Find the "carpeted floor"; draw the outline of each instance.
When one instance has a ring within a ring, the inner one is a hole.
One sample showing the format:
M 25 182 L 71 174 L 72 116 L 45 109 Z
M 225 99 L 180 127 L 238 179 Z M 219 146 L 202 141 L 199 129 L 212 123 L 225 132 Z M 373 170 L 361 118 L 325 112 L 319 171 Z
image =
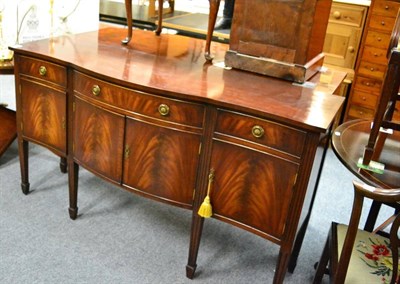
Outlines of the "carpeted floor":
M 17 145 L 15 141 L 0 159 L 0 283 L 97 283 L 272 283 L 273 275 L 278 252 L 277 246 L 259 237 L 214 219 L 206 219 L 199 253 L 197 272 L 193 280 L 186 279 L 185 272 L 188 254 L 191 211 L 151 201 L 120 189 L 103 181 L 81 168 L 79 184 L 79 217 L 73 222 L 68 215 L 68 196 L 67 175 L 60 172 L 58 165 L 59 159 L 46 149 L 30 144 L 30 179 L 32 192 L 26 196 L 21 193 Z M 313 264 L 318 260 L 331 221 L 347 222 L 352 200 L 352 175 L 342 166 L 333 153 L 329 150 L 313 213 L 296 269 L 293 274 L 287 273 L 284 283 L 310 283 L 314 273 Z

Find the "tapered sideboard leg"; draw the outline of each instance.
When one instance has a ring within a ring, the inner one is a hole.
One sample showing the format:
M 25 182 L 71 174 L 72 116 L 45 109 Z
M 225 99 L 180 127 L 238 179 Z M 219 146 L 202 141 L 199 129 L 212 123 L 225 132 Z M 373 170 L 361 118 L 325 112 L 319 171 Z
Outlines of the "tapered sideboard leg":
M 19 149 L 18 147 L 20 163 L 21 177 L 21 186 L 22 192 L 26 195 L 28 194 L 30 189 L 29 178 L 29 165 L 28 163 L 29 159 L 29 155 L 28 151 L 29 145 L 27 141 L 22 139 L 23 138 L 18 137 L 18 141 Z
M 191 280 L 194 276 L 195 271 L 197 266 L 197 257 L 201 238 L 203 227 L 204 222 L 204 218 L 200 217 L 197 213 L 198 212 L 193 212 L 194 215 L 192 225 L 190 244 L 188 263 L 186 267 L 186 276 Z
M 79 166 L 73 161 L 69 161 L 69 169 L 68 173 L 69 181 L 69 199 L 70 203 L 69 210 L 69 214 L 71 219 L 74 220 L 77 218 L 78 210 L 77 204 L 78 184 L 78 180 Z
M 284 252 L 282 248 L 281 247 L 279 254 L 278 260 L 274 277 L 273 282 L 275 284 L 279 284 L 283 283 L 288 266 L 290 255 L 290 253 L 288 252 Z
M 60 160 L 60 171 L 63 173 L 67 173 L 67 159 L 63 157 L 61 157 Z

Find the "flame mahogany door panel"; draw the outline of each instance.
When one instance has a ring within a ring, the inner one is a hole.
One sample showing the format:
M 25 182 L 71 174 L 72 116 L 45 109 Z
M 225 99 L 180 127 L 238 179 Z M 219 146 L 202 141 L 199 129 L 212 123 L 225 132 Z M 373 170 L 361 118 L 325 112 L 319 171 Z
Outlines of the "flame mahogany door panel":
M 66 91 L 53 86 L 46 86 L 39 82 L 36 82 L 22 77 L 20 80 L 21 93 L 22 119 L 22 130 L 24 137 L 35 142 L 46 146 L 61 157 L 66 155 Z
M 305 132 L 263 119 L 225 110 L 219 110 L 218 112 L 212 145 L 210 169 L 214 170 L 214 180 L 212 189 L 210 193 L 210 199 L 213 205 L 214 216 L 227 222 L 242 226 L 265 238 L 273 240 L 281 240 L 284 233 L 290 202 L 295 195 L 293 191 L 302 153 L 305 146 L 306 136 Z
M 240 226 L 241 225 L 250 226 L 254 232 L 269 239 L 281 239 L 283 234 L 289 208 L 290 201 L 293 194 L 293 188 L 298 167 L 296 163 L 281 158 L 265 152 L 253 150 L 243 146 L 216 140 L 213 144 L 211 167 L 215 170 L 214 185 L 210 195 L 213 206 L 213 212 L 215 217 Z
M 126 127 L 126 138 L 124 162 L 123 184 L 153 198 L 155 197 L 182 207 L 191 208 L 195 186 L 199 160 L 200 135 L 181 130 L 176 127 L 159 125 L 130 118 L 127 118 Z
M 74 159 L 84 166 L 88 169 L 105 178 L 118 184 L 121 182 L 124 130 L 125 120 L 124 116 L 106 109 L 97 106 L 75 96 L 74 119 L 73 129 L 74 127 L 73 143 Z

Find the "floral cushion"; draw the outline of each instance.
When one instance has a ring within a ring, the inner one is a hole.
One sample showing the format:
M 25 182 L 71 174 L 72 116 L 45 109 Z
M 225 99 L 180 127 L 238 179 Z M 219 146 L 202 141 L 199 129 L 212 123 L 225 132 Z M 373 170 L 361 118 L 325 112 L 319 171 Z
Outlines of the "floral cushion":
M 356 284 L 379 283 L 381 284 L 390 283 L 393 269 L 392 257 L 389 239 L 382 236 L 359 230 L 358 231 L 353 250 L 348 272 L 346 278 L 346 283 Z M 339 257 L 341 252 L 348 226 L 340 224 L 337 226 L 338 250 Z

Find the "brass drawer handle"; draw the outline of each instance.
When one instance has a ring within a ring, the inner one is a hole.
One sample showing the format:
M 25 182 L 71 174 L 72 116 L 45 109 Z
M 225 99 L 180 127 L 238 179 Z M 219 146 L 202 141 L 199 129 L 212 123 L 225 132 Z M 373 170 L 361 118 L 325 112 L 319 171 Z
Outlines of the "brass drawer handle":
M 165 104 L 160 104 L 158 108 L 159 113 L 163 116 L 167 116 L 169 114 L 170 110 L 169 106 Z
M 47 70 L 45 66 L 40 66 L 39 69 L 39 73 L 41 76 L 45 76 L 47 74 Z
M 100 94 L 101 90 L 99 86 L 98 85 L 94 85 L 92 88 L 92 93 L 94 96 L 98 96 Z
M 253 126 L 252 130 L 252 134 L 255 138 L 259 138 L 263 137 L 265 131 L 264 131 L 263 127 L 259 126 L 260 125 L 257 125 Z

